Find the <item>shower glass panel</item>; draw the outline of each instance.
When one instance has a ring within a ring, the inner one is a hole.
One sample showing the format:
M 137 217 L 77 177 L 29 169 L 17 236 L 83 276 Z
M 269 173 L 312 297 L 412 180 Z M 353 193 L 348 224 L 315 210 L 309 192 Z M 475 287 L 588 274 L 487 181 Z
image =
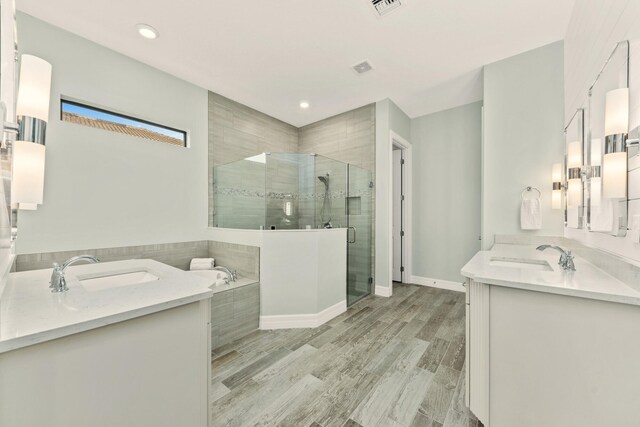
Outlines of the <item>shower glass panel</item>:
M 281 230 L 332 228 L 347 228 L 347 302 L 349 306 L 372 292 L 373 191 L 370 185 L 372 178 L 370 171 L 322 156 L 313 154 L 283 153 L 263 153 L 214 168 L 213 207 L 213 226 L 223 228 Z
M 266 154 L 262 154 L 220 166 L 214 168 L 214 227 L 242 229 L 259 229 L 265 225 L 265 172 Z
M 373 220 L 373 190 L 371 186 L 371 172 L 352 165 L 347 165 L 348 177 L 348 190 L 346 199 L 347 227 L 348 225 L 347 236 L 348 243 L 347 252 L 347 302 L 349 306 L 371 293 L 372 281 L 372 248 Z

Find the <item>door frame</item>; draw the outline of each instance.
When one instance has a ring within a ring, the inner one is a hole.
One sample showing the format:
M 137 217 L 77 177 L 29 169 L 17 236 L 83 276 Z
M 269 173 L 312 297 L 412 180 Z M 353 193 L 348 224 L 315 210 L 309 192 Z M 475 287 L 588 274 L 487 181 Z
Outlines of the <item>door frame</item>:
M 404 162 L 403 178 L 405 202 L 402 211 L 402 221 L 404 233 L 404 239 L 402 239 L 402 264 L 404 267 L 402 278 L 405 283 L 409 283 L 412 279 L 412 267 L 411 263 L 412 257 L 412 147 L 411 143 L 393 131 L 390 131 L 389 148 L 389 173 L 388 177 L 389 187 L 388 225 L 389 241 L 389 274 L 388 281 L 392 294 L 393 285 L 393 206 L 393 155 L 392 153 L 394 145 L 403 151 L 402 155 Z

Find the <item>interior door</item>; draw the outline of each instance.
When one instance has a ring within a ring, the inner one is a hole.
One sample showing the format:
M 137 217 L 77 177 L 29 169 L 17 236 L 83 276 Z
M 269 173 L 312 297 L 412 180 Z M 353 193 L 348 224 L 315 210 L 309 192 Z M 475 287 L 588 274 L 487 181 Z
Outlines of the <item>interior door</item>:
M 403 244 L 403 190 L 403 150 L 394 148 L 392 152 L 393 163 L 393 193 L 392 204 L 393 208 L 392 212 L 393 218 L 392 217 L 393 228 L 392 232 L 393 256 L 392 277 L 393 281 L 403 282 L 403 256 L 402 252 Z
M 371 293 L 372 281 L 372 241 L 373 219 L 373 192 L 371 176 L 371 172 L 352 165 L 348 165 L 347 194 L 346 212 L 348 229 L 347 234 L 347 304 L 351 305 Z

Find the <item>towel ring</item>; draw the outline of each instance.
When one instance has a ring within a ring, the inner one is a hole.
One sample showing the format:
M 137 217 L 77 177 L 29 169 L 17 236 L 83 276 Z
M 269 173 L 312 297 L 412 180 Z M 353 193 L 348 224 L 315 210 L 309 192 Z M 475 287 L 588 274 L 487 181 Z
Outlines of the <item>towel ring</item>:
M 522 191 L 521 195 L 521 199 L 524 200 L 525 198 L 525 193 L 533 191 L 536 191 L 538 194 L 538 200 L 541 196 L 541 191 L 535 187 L 528 186 Z

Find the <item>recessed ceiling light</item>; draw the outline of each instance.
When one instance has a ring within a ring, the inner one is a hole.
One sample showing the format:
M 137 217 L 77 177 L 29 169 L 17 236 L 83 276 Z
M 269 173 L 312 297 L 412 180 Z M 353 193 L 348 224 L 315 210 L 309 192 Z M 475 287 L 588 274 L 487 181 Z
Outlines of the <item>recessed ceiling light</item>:
M 140 23 L 136 25 L 136 28 L 139 34 L 143 37 L 147 39 L 152 39 L 150 40 L 156 39 L 159 35 L 157 30 L 151 26 L 146 24 L 145 24 Z
M 301 101 L 299 105 L 301 107 L 299 108 L 305 109 L 309 108 L 310 105 L 309 102 L 305 101 Z

